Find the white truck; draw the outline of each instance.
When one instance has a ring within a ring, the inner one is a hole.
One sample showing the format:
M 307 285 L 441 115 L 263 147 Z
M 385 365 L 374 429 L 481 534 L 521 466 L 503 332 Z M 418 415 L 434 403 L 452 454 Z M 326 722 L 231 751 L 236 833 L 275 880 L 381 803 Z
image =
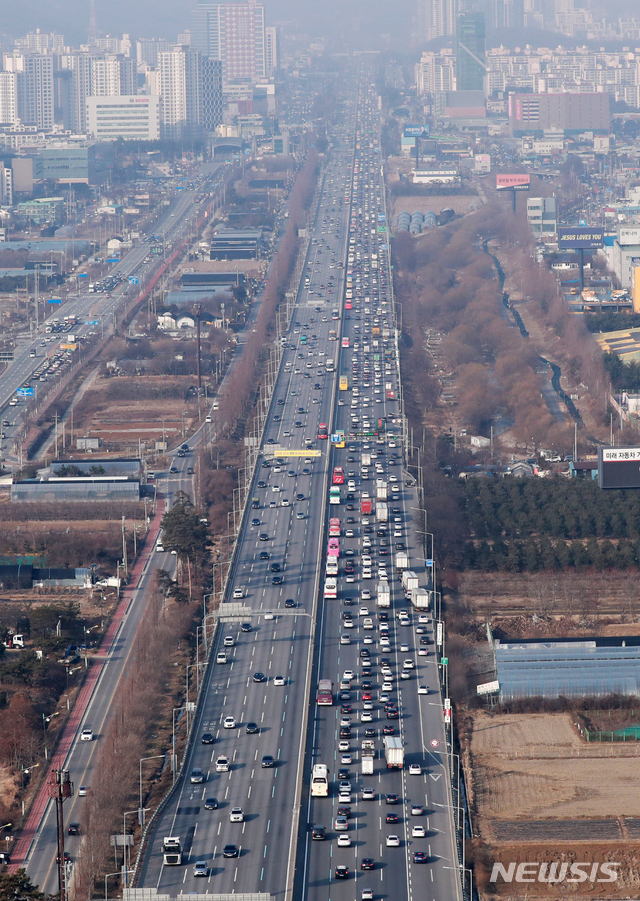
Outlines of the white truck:
M 396 554 L 395 560 L 395 564 L 397 571 L 401 572 L 409 568 L 409 559 L 408 554 L 401 552 Z
M 362 453 L 361 458 L 361 467 L 368 469 L 371 464 L 371 457 L 370 453 Z
M 431 592 L 425 589 L 417 588 L 412 589 L 410 598 L 413 607 L 417 609 L 428 609 L 431 605 Z
M 376 506 L 375 510 L 376 514 L 376 521 L 380 523 L 386 523 L 388 520 L 388 508 L 386 503 L 376 502 Z
M 413 589 L 418 589 L 418 578 L 415 572 L 406 569 L 402 574 L 402 586 L 405 592 L 405 596 L 410 599 L 411 593 Z
M 361 769 L 362 775 L 373 775 L 374 771 L 375 745 L 373 739 L 366 739 L 362 741 L 361 750 Z
M 385 757 L 388 768 L 403 768 L 404 758 L 404 752 L 401 738 L 396 736 L 384 736 Z
M 387 482 L 383 480 L 379 479 L 376 482 L 376 499 L 379 501 L 386 501 L 388 497 L 388 489 Z
M 384 581 L 379 581 L 377 585 L 377 607 L 387 608 L 390 607 L 390 588 L 388 582 Z
M 162 848 L 164 865 L 169 866 L 182 865 L 182 852 L 180 840 L 180 837 L 168 836 L 163 838 L 163 846 Z

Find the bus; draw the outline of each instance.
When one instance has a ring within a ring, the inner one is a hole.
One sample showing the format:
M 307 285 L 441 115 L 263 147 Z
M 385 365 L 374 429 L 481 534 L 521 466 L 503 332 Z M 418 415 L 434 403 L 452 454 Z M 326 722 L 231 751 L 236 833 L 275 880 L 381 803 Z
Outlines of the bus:
M 339 505 L 341 502 L 341 494 L 339 486 L 331 486 L 329 494 L 329 505 Z
M 314 797 L 327 797 L 329 792 L 328 769 L 325 764 L 315 764 L 312 769 L 311 788 L 311 795 Z
M 322 679 L 318 681 L 317 696 L 317 704 L 324 706 L 333 706 L 333 684 L 331 680 L 327 679 Z
M 343 337 L 342 340 L 341 345 L 343 349 L 348 349 L 350 346 L 350 341 L 349 337 Z
M 307 343 L 307 336 L 304 334 L 302 334 L 300 340 L 302 345 L 306 345 Z
M 339 557 L 339 539 L 336 537 L 330 537 L 328 541 L 328 546 L 327 557 Z
M 320 423 L 318 429 L 318 433 L 317 435 L 318 439 L 325 440 L 328 438 L 328 427 L 326 423 Z
M 324 595 L 325 599 L 337 599 L 337 579 L 334 577 L 327 577 L 325 580 L 324 591 Z
M 340 317 L 338 309 L 333 309 L 331 312 L 331 319 L 334 320 L 339 320 Z
M 346 309 L 344 310 L 351 310 L 353 309 L 351 300 L 346 300 L 344 308 Z
M 340 485 L 344 484 L 344 472 L 341 466 L 337 466 L 333 468 L 332 483 L 334 485 Z
M 339 381 L 339 390 L 344 391 L 348 390 L 348 377 L 346 376 L 340 376 Z
M 334 517 L 329 520 L 329 537 L 340 537 L 341 533 L 341 527 L 339 518 Z

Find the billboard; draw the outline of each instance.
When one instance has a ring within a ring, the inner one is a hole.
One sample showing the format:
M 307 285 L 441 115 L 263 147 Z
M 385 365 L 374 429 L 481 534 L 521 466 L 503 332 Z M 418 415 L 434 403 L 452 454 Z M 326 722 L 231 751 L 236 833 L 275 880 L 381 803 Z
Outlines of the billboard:
M 618 243 L 623 246 L 640 244 L 640 228 L 636 227 L 619 227 L 618 232 Z
M 500 174 L 496 175 L 496 187 L 497 191 L 504 191 L 508 190 L 519 191 L 530 191 L 530 174 L 517 173 L 515 174 Z
M 640 488 L 640 447 L 600 447 L 598 454 L 598 479 L 599 487 L 604 489 L 611 488 Z
M 405 125 L 403 131 L 403 135 L 405 138 L 416 137 L 420 138 L 429 136 L 429 125 Z
M 558 227 L 557 232 L 558 242 L 558 246 L 560 250 L 573 249 L 596 249 L 602 246 L 604 242 L 604 233 L 602 228 L 594 228 L 573 226 L 575 227 Z

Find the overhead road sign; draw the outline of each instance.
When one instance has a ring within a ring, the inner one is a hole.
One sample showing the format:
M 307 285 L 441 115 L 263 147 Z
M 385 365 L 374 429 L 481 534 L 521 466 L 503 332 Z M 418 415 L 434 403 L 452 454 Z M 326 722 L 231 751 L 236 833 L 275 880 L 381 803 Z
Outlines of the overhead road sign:
M 264 448 L 264 454 L 269 455 L 286 458 L 287 457 L 293 458 L 306 457 L 320 457 L 322 452 L 318 450 L 286 449 L 273 445 Z
M 604 489 L 611 488 L 640 488 L 640 447 L 600 447 L 598 453 L 598 479 L 599 487 Z
M 78 277 L 81 278 L 88 278 L 88 273 L 78 273 Z
M 16 392 L 17 396 L 26 397 L 30 397 L 34 396 L 35 392 L 34 387 L 19 387 Z
M 137 285 L 139 284 L 139 278 L 135 276 L 130 276 L 128 280 L 130 284 Z
M 61 304 L 62 301 L 61 298 L 50 298 L 48 301 L 49 304 Z
M 119 257 L 114 257 L 110 258 L 107 258 L 107 262 L 110 263 L 116 263 L 120 262 L 120 261 Z
M 601 228 L 577 227 L 558 227 L 557 232 L 558 244 L 559 250 L 576 249 L 597 249 L 603 246 L 604 242 L 604 230 Z
M 515 173 L 513 174 L 500 174 L 496 175 L 496 187 L 497 191 L 530 191 L 530 175 L 522 173 Z

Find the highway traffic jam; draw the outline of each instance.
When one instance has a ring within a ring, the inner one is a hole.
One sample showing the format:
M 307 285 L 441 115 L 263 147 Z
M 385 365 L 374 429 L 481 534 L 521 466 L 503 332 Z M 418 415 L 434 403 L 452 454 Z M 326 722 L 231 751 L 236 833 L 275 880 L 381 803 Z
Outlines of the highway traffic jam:
M 151 829 L 136 883 L 173 896 L 188 892 L 293 892 L 293 897 L 327 899 L 403 897 L 461 897 L 437 654 L 431 574 L 412 510 L 418 506 L 416 489 L 405 467 L 400 383 L 377 109 L 369 80 L 365 77 L 343 105 L 344 118 L 321 176 L 322 185 L 303 277 L 228 584 L 230 614 L 219 622 L 211 662 L 206 671 L 181 780 Z

